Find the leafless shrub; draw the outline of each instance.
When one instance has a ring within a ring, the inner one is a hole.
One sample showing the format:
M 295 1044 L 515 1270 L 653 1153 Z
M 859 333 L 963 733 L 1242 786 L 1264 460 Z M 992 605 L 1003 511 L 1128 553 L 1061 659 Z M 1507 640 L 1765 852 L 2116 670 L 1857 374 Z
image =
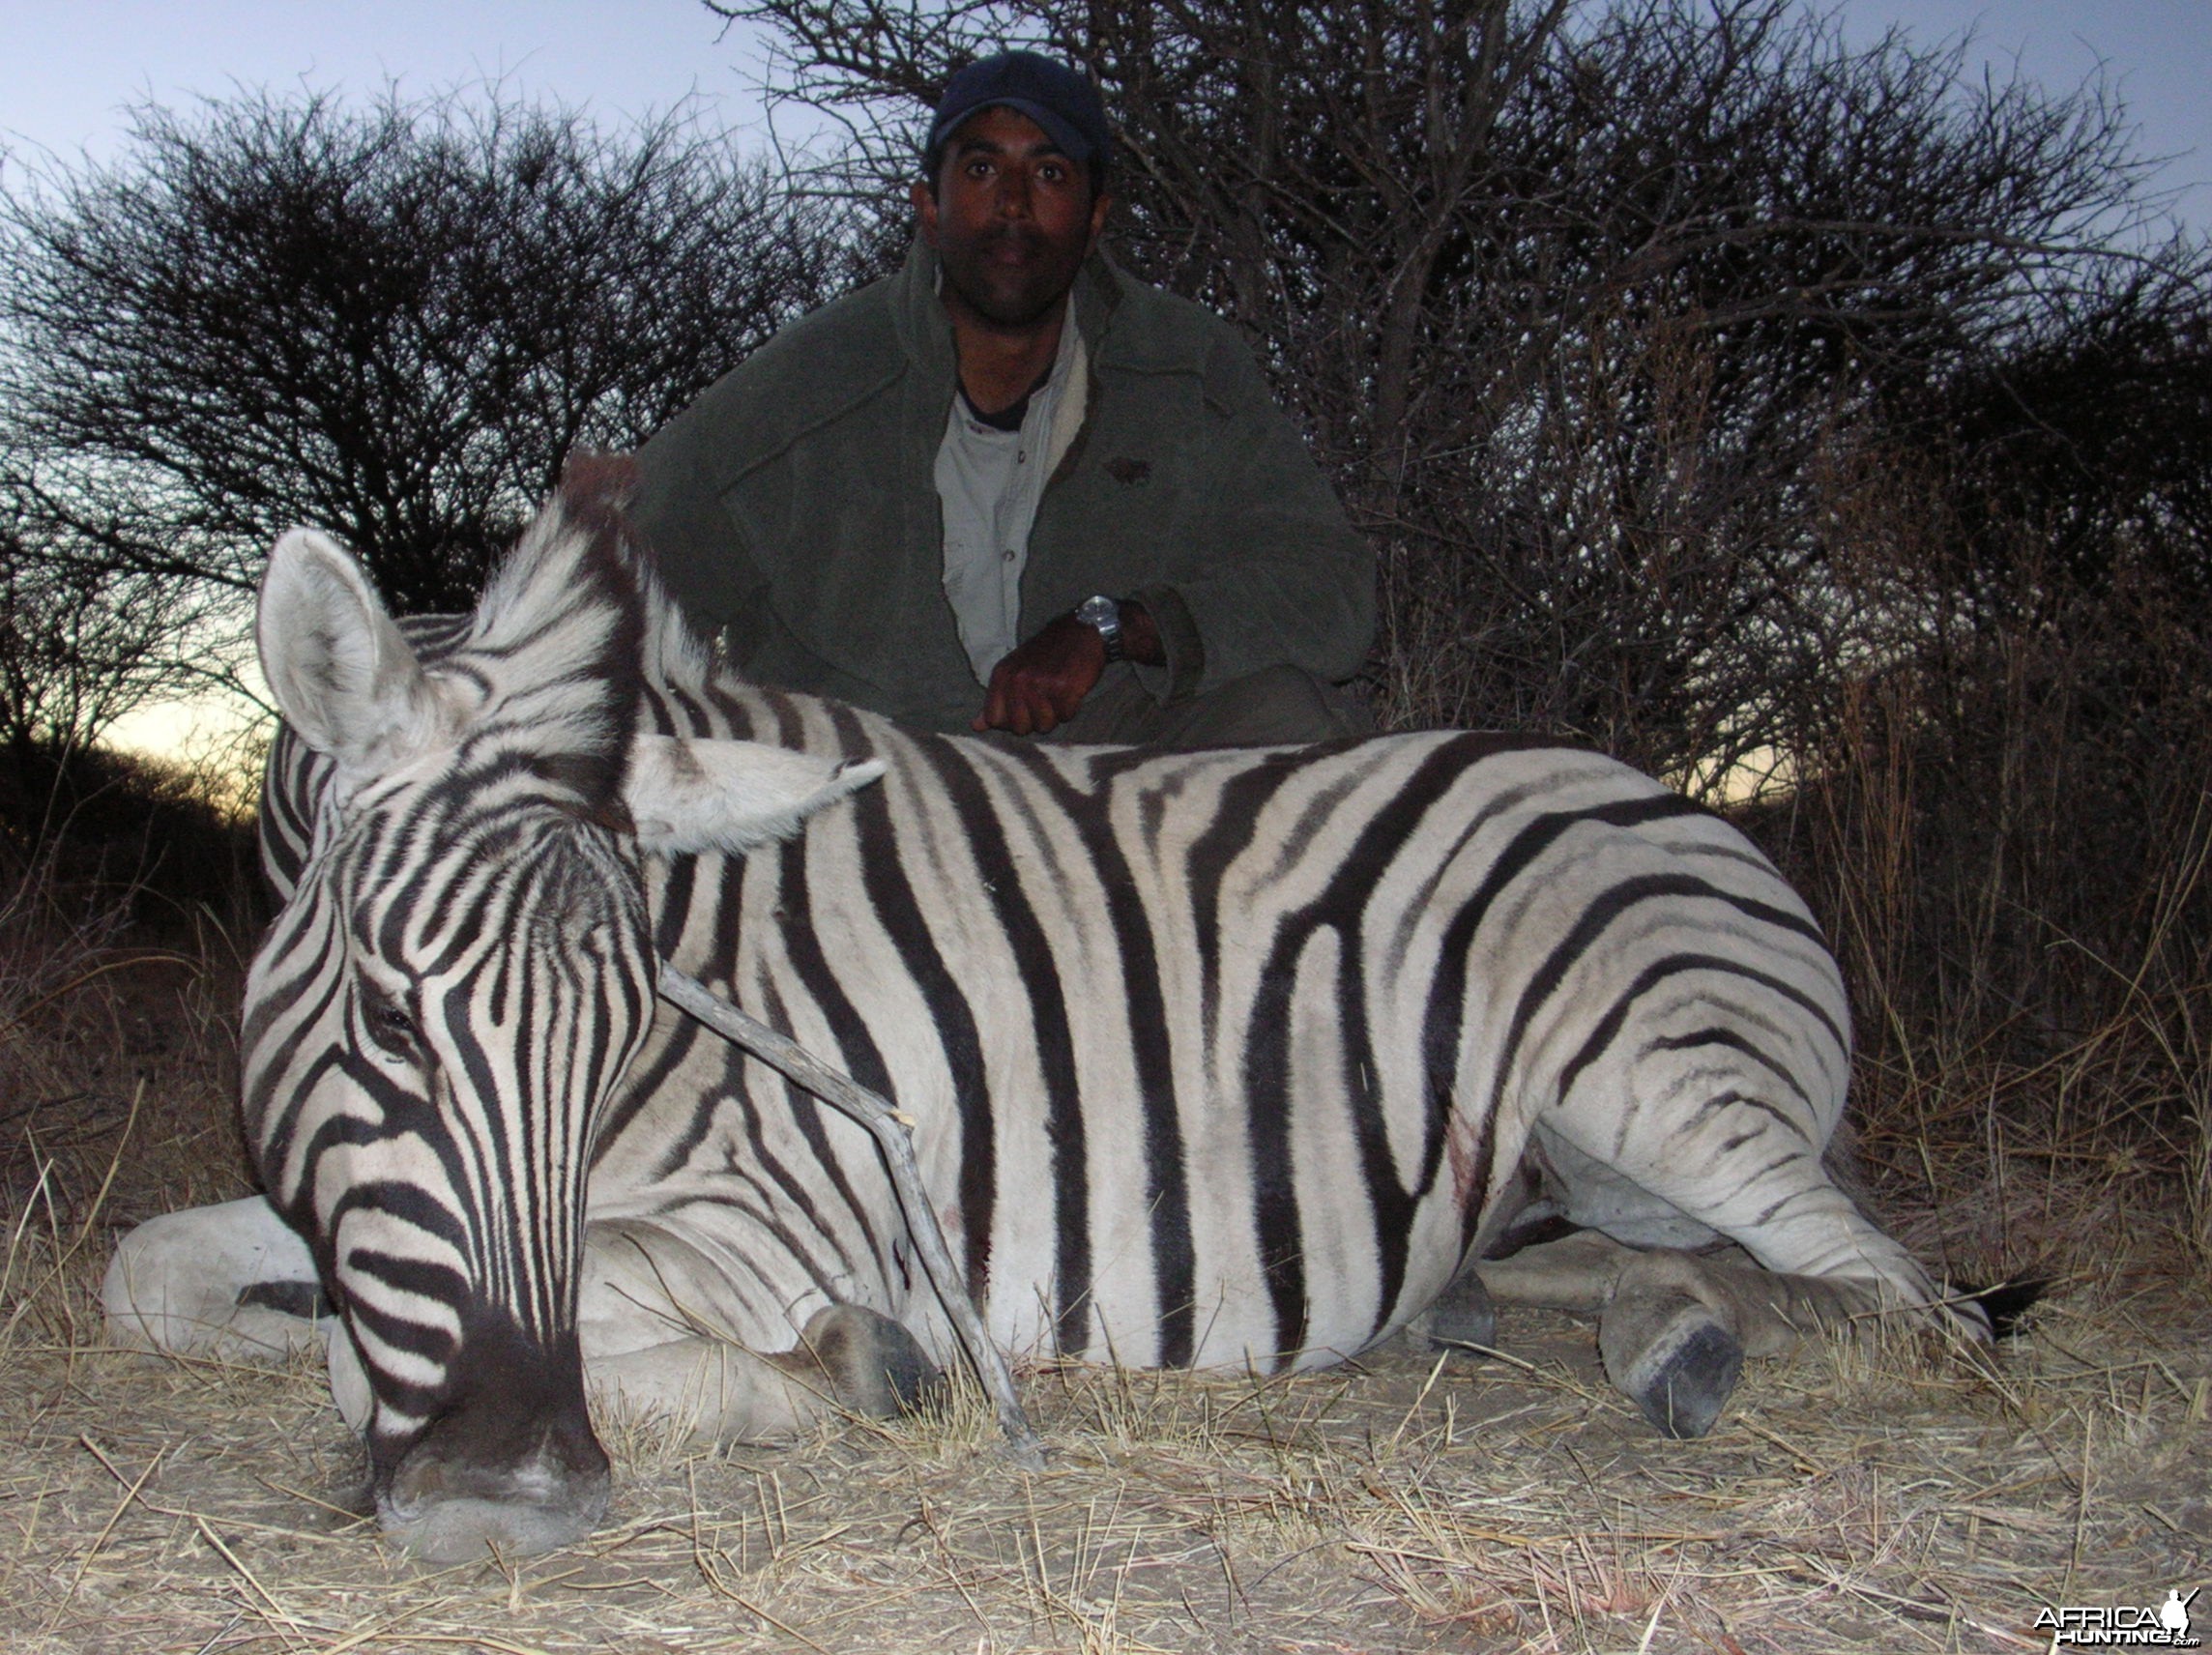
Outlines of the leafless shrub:
M 677 111 L 614 133 L 568 110 L 520 104 L 494 88 L 410 101 L 392 90 L 364 108 L 329 97 L 247 93 L 187 112 L 142 106 L 121 159 L 18 177 L 0 198 L 0 431 L 17 510 L 46 527 L 43 551 L 110 576 L 149 577 L 204 600 L 251 591 L 269 543 L 297 521 L 323 527 L 361 550 L 388 595 L 405 609 L 451 608 L 467 598 L 577 446 L 632 447 L 778 325 L 828 296 L 846 253 L 831 214 L 779 194 L 766 171 Z

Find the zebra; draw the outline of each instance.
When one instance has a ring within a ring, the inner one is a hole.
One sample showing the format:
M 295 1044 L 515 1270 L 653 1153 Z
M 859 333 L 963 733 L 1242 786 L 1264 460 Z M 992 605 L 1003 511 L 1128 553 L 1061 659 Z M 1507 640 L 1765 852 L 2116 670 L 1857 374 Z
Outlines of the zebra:
M 334 1400 L 366 1443 L 375 1509 L 390 1539 L 433 1560 L 563 1546 L 597 1524 L 610 1488 L 593 1408 L 656 1416 L 705 1441 L 785 1437 L 842 1408 L 884 1415 L 926 1399 L 956 1349 L 864 1132 L 654 998 L 662 958 L 888 1096 L 913 1121 L 921 1175 L 994 1341 L 1009 1351 L 1161 1367 L 1306 1369 L 1345 1359 L 1410 1327 L 1448 1344 L 1487 1346 L 1496 1298 L 1597 1312 L 1605 1369 L 1660 1431 L 1688 1437 L 1713 1426 L 1745 1359 L 1816 1327 L 1897 1313 L 1980 1342 L 1990 1333 L 1840 1188 L 1822 1159 L 1843 1110 L 1851 1038 L 1842 978 L 1809 911 L 1762 854 L 1722 819 L 1602 754 L 1530 740 L 1442 732 L 1253 750 L 1084 749 L 914 733 L 851 707 L 742 682 L 686 627 L 626 525 L 626 468 L 578 463 L 464 618 L 396 624 L 343 548 L 304 529 L 277 542 L 258 598 L 257 648 L 285 726 L 272 752 L 262 816 L 266 868 L 285 902 L 251 966 L 244 1002 L 242 1115 L 266 1195 L 152 1219 L 121 1242 L 102 1292 L 117 1344 L 274 1360 L 326 1331 Z M 1545 1219 L 1580 1232 L 1498 1258 Z

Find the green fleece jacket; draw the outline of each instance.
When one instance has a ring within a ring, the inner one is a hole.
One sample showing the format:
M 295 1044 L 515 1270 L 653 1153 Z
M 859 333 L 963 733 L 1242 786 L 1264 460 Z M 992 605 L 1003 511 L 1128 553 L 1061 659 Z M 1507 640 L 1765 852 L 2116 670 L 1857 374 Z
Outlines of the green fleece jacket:
M 935 254 L 918 242 L 903 270 L 787 327 L 654 437 L 641 452 L 642 484 L 634 520 L 655 548 L 668 590 L 704 628 L 723 634 L 733 665 L 756 682 L 846 699 L 918 727 L 964 732 L 983 702 L 943 588 L 943 528 L 933 471 L 956 381 L 952 331 L 936 294 Z M 1144 675 L 1153 692 L 1179 698 L 1281 663 L 1342 682 L 1362 665 L 1374 626 L 1374 562 L 1233 329 L 1203 307 L 1138 282 L 1099 256 L 1078 277 L 1075 310 L 1091 359 L 1083 426 L 1042 491 L 1020 590 L 1024 638 L 1095 592 L 1145 602 L 1159 624 L 1168 669 Z

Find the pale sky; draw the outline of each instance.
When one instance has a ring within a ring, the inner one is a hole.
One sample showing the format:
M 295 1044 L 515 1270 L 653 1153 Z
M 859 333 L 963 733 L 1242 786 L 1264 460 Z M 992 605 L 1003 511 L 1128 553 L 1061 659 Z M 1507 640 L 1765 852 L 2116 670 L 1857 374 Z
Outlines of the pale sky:
M 497 78 L 517 94 L 555 97 L 616 122 L 694 99 L 702 118 L 766 142 L 769 134 L 750 84 L 754 45 L 743 36 L 718 41 L 720 20 L 691 0 L 0 0 L 0 144 L 25 160 L 117 154 L 129 104 L 150 98 L 183 107 L 196 95 L 226 96 L 236 87 L 340 89 L 369 95 L 393 78 L 414 93 Z M 2053 90 L 2069 90 L 2102 73 L 2128 104 L 2146 155 L 2174 156 L 2158 182 L 2175 192 L 2180 216 L 2201 230 L 2212 220 L 2212 0 L 1843 0 L 1848 35 L 1866 43 L 1896 23 L 1926 44 L 1974 34 L 1974 55 L 2001 81 L 2018 69 Z M 185 723 L 173 713 L 137 719 L 117 738 L 159 749 L 182 740 Z
M 236 85 L 280 90 L 299 85 L 371 93 L 393 77 L 414 93 L 498 78 L 521 94 L 558 97 L 612 120 L 658 111 L 695 94 L 713 118 L 742 131 L 758 124 L 758 102 L 743 91 L 744 42 L 716 43 L 722 23 L 694 0 L 0 0 L 0 142 L 29 142 L 69 157 L 81 148 L 110 156 L 125 128 L 123 107 L 147 97 L 183 106 L 195 95 L 224 96 Z
M 1969 61 L 1981 61 L 2001 84 L 2015 72 L 2054 91 L 2071 91 L 2102 75 L 2126 104 L 2145 157 L 2171 158 L 2156 183 L 2177 194 L 2177 215 L 2199 231 L 2212 227 L 2212 0 L 1847 0 L 1841 8 L 1849 39 L 1869 44 L 1894 23 L 1927 45 L 1973 36 Z
M 721 22 L 694 0 L 0 0 L 0 143 L 68 155 L 115 153 L 125 105 L 148 96 L 174 103 L 245 86 L 378 89 L 389 76 L 417 91 L 498 77 L 521 93 L 554 95 L 608 117 L 635 116 L 694 95 L 712 120 L 765 136 L 760 106 L 749 91 L 753 43 L 742 34 L 717 42 Z M 1976 54 L 2004 78 L 2014 65 L 2052 89 L 2070 89 L 2103 70 L 2130 105 L 2148 154 L 2178 156 L 2164 181 L 2184 193 L 2185 217 L 2202 226 L 2212 217 L 2212 0 L 1842 0 L 1850 36 L 1869 41 L 1894 22 L 1929 44 L 1973 33 Z

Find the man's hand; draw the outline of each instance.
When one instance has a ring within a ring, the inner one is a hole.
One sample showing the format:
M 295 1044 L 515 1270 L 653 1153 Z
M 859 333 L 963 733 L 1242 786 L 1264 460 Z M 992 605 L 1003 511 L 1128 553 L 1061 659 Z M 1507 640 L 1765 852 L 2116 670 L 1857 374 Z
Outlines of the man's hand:
M 1104 641 L 1096 629 L 1067 614 L 1056 618 L 1002 659 L 993 670 L 983 710 L 972 723 L 976 732 L 998 729 L 1024 736 L 1043 736 L 1074 716 L 1107 666 Z M 1165 656 L 1150 613 L 1139 603 L 1125 600 L 1121 606 L 1124 658 L 1155 665 L 1164 664 Z
M 1073 716 L 1107 666 L 1104 641 L 1097 630 L 1069 615 L 1062 615 L 999 661 L 992 674 L 984 707 L 972 725 L 978 732 L 1000 728 L 1020 736 L 1044 735 Z

